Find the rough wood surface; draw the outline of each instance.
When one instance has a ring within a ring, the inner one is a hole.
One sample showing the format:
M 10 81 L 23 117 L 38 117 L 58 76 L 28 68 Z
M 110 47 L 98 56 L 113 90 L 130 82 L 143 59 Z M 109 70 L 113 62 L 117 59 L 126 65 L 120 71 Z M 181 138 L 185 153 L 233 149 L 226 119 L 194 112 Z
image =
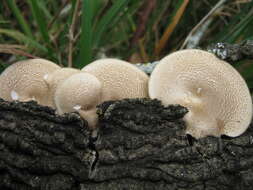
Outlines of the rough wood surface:
M 225 60 L 231 63 L 232 63 L 245 59 L 253 59 L 253 40 L 246 40 L 248 41 L 244 41 L 238 44 L 220 43 L 218 43 L 214 44 L 207 48 L 207 50 L 214 54 L 221 59 Z
M 11 103 L 0 100 L 0 189 L 39 189 L 43 190 L 66 189 L 78 189 L 80 182 L 88 179 L 91 169 L 96 157 L 95 152 L 89 145 L 89 132 L 85 123 L 80 118 L 79 114 L 68 114 L 63 117 L 54 114 L 54 110 L 47 107 L 38 106 L 35 102 L 23 103 L 12 102 Z
M 118 190 L 125 189 L 140 190 L 152 189 L 161 190 L 165 189 L 186 190 L 209 190 L 222 189 L 243 190 L 252 189 L 253 181 L 253 131 L 251 126 L 242 136 L 235 138 L 222 137 L 222 138 L 209 137 L 197 140 L 185 135 L 185 126 L 182 118 L 187 112 L 186 108 L 179 106 L 162 107 L 158 100 L 139 99 L 105 102 L 99 106 L 98 112 L 100 121 L 100 129 L 97 137 L 92 137 L 86 126 L 86 122 L 81 121 L 77 114 L 67 114 L 62 117 L 55 115 L 53 110 L 39 106 L 34 103 L 11 103 L 0 101 L 0 189 L 48 189 L 53 190 L 60 189 L 105 190 Z

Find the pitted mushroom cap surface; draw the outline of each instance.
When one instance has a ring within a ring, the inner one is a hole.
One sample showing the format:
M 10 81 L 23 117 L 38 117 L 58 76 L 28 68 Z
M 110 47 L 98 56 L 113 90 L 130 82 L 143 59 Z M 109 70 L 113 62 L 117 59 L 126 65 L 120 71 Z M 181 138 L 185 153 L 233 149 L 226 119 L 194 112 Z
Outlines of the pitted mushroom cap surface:
M 103 59 L 95 61 L 84 67 L 82 71 L 89 73 L 97 77 L 100 82 L 101 82 L 103 86 L 103 90 L 102 101 L 113 100 L 128 98 L 137 98 L 148 97 L 148 76 L 142 71 L 130 63 L 121 60 L 115 59 L 111 59 Z
M 59 66 L 52 62 L 44 59 L 27 59 L 29 60 L 20 61 L 13 64 L 4 70 L 0 76 L 0 97 L 7 101 L 11 101 L 15 100 L 24 101 L 35 100 L 42 105 L 51 106 L 48 99 L 48 87 L 43 78 L 44 75 L 49 74 L 56 70 L 60 68 Z
M 55 92 L 58 85 L 59 85 L 66 79 L 74 74 L 80 73 L 81 71 L 77 69 L 71 68 L 60 68 L 62 69 L 58 69 L 51 73 L 50 74 L 46 74 L 44 77 L 45 82 L 48 84 L 49 90 L 49 98 L 51 98 L 50 102 L 53 106 L 55 109 L 54 96 Z
M 186 133 L 190 134 L 196 138 L 199 138 L 207 136 L 219 136 L 223 134 L 228 136 L 235 137 L 241 135 L 248 127 L 251 121 L 252 115 L 252 102 L 249 90 L 244 80 L 238 72 L 229 64 L 217 58 L 212 54 L 202 50 L 191 49 L 193 50 L 182 50 L 171 54 L 162 59 L 156 67 L 150 77 L 149 86 L 149 94 L 150 98 L 156 98 L 162 101 L 163 105 L 174 104 L 180 104 L 188 108 L 189 111 L 184 118 L 187 126 Z
M 88 121 L 90 127 L 95 128 L 97 123 L 96 106 L 101 102 L 102 86 L 99 80 L 94 76 L 88 73 L 79 73 L 71 76 L 65 80 L 59 85 L 57 86 L 54 98 L 57 110 L 59 114 L 71 112 L 78 111 L 83 118 Z

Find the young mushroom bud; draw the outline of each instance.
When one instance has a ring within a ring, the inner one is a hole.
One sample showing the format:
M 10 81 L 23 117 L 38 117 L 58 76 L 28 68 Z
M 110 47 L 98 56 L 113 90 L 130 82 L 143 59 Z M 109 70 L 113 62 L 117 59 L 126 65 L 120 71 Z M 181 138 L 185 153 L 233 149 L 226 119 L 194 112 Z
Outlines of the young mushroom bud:
M 171 54 L 161 60 L 154 70 L 150 77 L 149 86 L 149 92 L 150 98 L 156 98 L 162 101 L 163 105 L 174 104 L 180 104 L 188 108 L 189 111 L 184 118 L 187 126 L 186 132 L 196 138 L 202 138 L 200 137 L 226 135 L 232 137 L 240 136 L 247 128 L 251 122 L 252 114 L 252 102 L 249 90 L 244 80 L 238 72 L 229 64 L 217 58 L 212 54 L 202 50 L 183 50 Z
M 54 101 L 54 97 L 56 90 L 57 86 L 61 84 L 64 80 L 73 75 L 81 72 L 80 70 L 71 68 L 60 68 L 62 69 L 58 69 L 53 72 L 49 74 L 44 75 L 44 79 L 47 84 L 49 88 L 49 96 L 50 104 L 53 105 L 54 108 L 56 108 Z
M 55 103 L 58 113 L 61 114 L 71 112 L 78 111 L 83 118 L 88 121 L 88 123 L 91 128 L 95 128 L 98 120 L 96 113 L 96 107 L 101 101 L 102 89 L 102 85 L 100 81 L 94 76 L 90 74 L 86 73 L 79 73 L 71 76 L 57 86 L 54 98 Z
M 38 102 L 38 103 L 42 105 L 51 106 L 48 96 L 48 87 L 43 78 L 47 74 L 49 74 L 56 70 L 60 68 L 59 66 L 52 62 L 47 60 L 41 59 L 30 59 L 28 60 L 20 61 L 10 66 L 4 70 L 0 76 L 0 97 L 7 101 L 11 101 L 15 100 L 24 101 L 34 100 Z

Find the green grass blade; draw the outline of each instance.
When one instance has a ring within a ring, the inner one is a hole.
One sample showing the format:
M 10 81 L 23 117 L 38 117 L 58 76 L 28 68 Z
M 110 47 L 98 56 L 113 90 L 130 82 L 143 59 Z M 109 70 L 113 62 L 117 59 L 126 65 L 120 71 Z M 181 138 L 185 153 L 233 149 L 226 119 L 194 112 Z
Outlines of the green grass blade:
M 82 7 L 82 12 L 81 31 L 80 44 L 81 42 L 80 49 L 80 54 L 78 62 L 76 66 L 76 67 L 80 68 L 86 65 L 91 62 L 92 56 L 92 34 L 91 27 L 92 29 L 93 10 L 93 3 L 95 2 L 88 0 L 83 0 Z
M 36 0 L 28 0 L 28 3 L 32 11 L 33 16 L 36 21 L 38 27 L 43 39 L 48 45 L 50 44 L 50 40 L 48 32 L 47 27 L 46 19 L 44 17 L 40 8 L 38 4 L 38 1 Z
M 122 12 L 122 11 L 129 2 L 129 0 L 117 0 L 119 1 L 115 1 L 115 3 L 113 5 L 106 13 L 101 19 L 97 25 L 94 31 L 96 34 L 94 37 L 93 42 L 95 47 L 97 47 L 99 45 L 100 39 L 101 39 L 104 32 L 106 32 L 107 29 L 111 22 L 113 22 L 114 19 L 117 18 L 117 15 Z
M 233 42 L 237 39 L 236 38 L 242 30 L 239 28 L 242 27 L 247 28 L 247 24 L 245 26 L 245 23 L 248 23 L 250 22 L 252 15 L 252 13 L 249 13 L 252 11 L 253 1 L 251 3 L 247 3 L 242 9 L 239 13 L 233 16 L 228 24 L 224 26 L 224 28 L 216 35 L 215 36 L 213 41 L 212 41 L 213 43 L 220 42 Z M 240 30 L 239 32 L 237 31 Z M 237 34 L 234 34 L 235 33 Z
M 26 45 L 30 48 L 39 50 L 44 53 L 48 53 L 48 52 L 47 48 L 46 48 L 39 43 L 32 39 L 20 32 L 12 30 L 4 29 L 0 29 L 0 34 L 3 34 L 8 36 L 16 40 L 21 43 L 25 44 Z
M 127 9 L 123 10 L 121 10 L 120 14 L 116 17 L 109 23 L 108 27 L 113 28 L 112 26 L 116 26 L 117 25 L 121 22 L 124 23 L 126 29 L 127 28 L 129 27 L 133 33 L 136 29 L 136 24 L 134 20 L 135 19 L 133 15 L 134 15 L 137 10 L 138 12 L 138 10 L 140 3 L 140 2 L 135 1 L 137 2 L 130 2 L 132 3 L 131 5 L 129 1 L 129 3 Z M 127 26 L 124 22 L 128 23 Z
M 243 34 L 243 30 L 244 31 L 250 26 L 252 25 L 250 24 L 253 20 L 253 15 L 252 17 L 253 10 L 253 8 L 248 14 L 246 17 L 244 17 L 242 21 L 235 26 L 229 36 L 227 36 L 227 42 L 232 43 L 234 43 L 237 39 L 237 38 Z
M 25 20 L 22 14 L 21 13 L 21 12 L 17 6 L 15 1 L 13 0 L 7 0 L 6 2 L 11 10 L 12 10 L 13 13 L 17 19 L 20 26 L 25 34 L 31 38 L 33 38 L 33 37 L 30 27 Z
M 47 6 L 46 7 L 46 2 L 44 1 L 37 1 L 39 6 L 46 18 L 48 18 L 50 21 L 52 18 L 52 16 Z

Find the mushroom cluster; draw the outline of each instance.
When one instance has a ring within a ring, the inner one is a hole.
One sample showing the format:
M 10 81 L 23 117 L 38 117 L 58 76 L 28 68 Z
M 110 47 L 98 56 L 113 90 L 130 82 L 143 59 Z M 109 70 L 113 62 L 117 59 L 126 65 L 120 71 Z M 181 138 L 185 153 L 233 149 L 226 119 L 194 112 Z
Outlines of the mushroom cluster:
M 188 108 L 189 112 L 185 115 L 184 119 L 187 126 L 186 133 L 191 135 L 196 138 L 200 138 L 208 136 L 217 136 L 226 135 L 232 137 L 240 136 L 247 128 L 251 122 L 252 114 L 252 101 L 249 90 L 244 80 L 238 72 L 228 63 L 219 59 L 212 54 L 202 50 L 192 49 L 190 50 L 182 50 L 171 54 L 162 59 L 151 74 L 149 82 L 149 94 L 150 98 L 156 98 L 162 101 L 163 105 L 174 104 L 180 104 Z
M 95 61 L 86 66 L 81 70 L 70 68 L 62 68 L 55 64 L 49 61 L 41 59 L 34 59 L 18 62 L 7 68 L 0 76 L 0 97 L 9 101 L 14 100 L 25 101 L 34 100 L 43 105 L 50 106 L 56 109 L 59 114 L 77 111 L 84 119 L 88 121 L 89 127 L 93 129 L 97 128 L 98 120 L 96 112 L 96 106 L 105 101 L 114 100 L 118 100 L 126 98 L 142 98 L 149 97 L 153 99 L 159 99 L 166 106 L 170 104 L 180 104 L 188 108 L 189 112 L 185 115 L 184 119 L 186 123 L 186 133 L 191 135 L 196 138 L 200 138 L 208 136 L 217 136 L 226 135 L 232 137 L 240 136 L 247 128 L 251 122 L 252 114 L 252 101 L 249 90 L 246 83 L 237 71 L 228 63 L 219 59 L 212 54 L 202 50 L 191 49 L 178 51 L 167 56 L 160 61 L 151 74 L 150 78 L 141 70 L 127 62 L 116 59 L 103 59 Z
M 60 84 L 57 89 L 54 97 L 57 109 L 61 113 L 76 111 L 75 110 L 79 112 L 81 116 L 87 120 L 91 128 L 96 128 L 98 118 L 96 114 L 96 106 L 101 103 L 105 101 L 112 100 L 118 100 L 126 98 L 143 98 L 148 97 L 148 76 L 142 71 L 138 69 L 138 68 L 127 62 L 116 59 L 100 59 L 102 60 L 95 61 L 86 66 L 82 69 L 80 74 L 73 75 Z
M 113 100 L 117 100 L 127 98 L 141 98 L 148 97 L 148 77 L 144 72 L 127 62 L 116 59 L 102 59 L 91 63 L 81 70 L 69 68 L 62 68 L 55 64 L 49 61 L 41 59 L 31 59 L 29 60 L 21 61 L 14 64 L 7 68 L 0 76 L 0 97 L 8 101 L 16 100 L 25 101 L 36 100 L 40 105 L 50 106 L 56 109 L 59 114 L 61 114 L 76 111 L 86 120 L 91 128 L 96 128 L 98 119 L 96 112 L 96 106 L 104 101 Z

